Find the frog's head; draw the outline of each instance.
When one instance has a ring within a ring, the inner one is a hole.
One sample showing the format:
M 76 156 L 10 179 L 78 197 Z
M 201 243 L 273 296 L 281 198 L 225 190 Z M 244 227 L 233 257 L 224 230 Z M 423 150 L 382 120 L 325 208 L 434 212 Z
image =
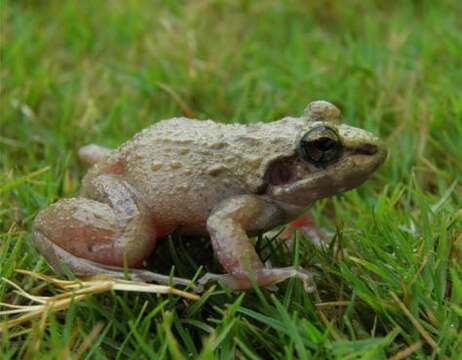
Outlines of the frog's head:
M 294 205 L 305 206 L 315 200 L 352 189 L 360 185 L 382 164 L 386 157 L 387 151 L 382 141 L 371 133 L 361 129 L 342 124 L 340 110 L 333 105 L 325 101 L 316 101 L 309 104 L 304 113 L 303 120 L 303 130 L 295 141 L 294 152 L 291 156 L 278 159 L 270 163 L 266 171 L 266 194 L 278 201 Z

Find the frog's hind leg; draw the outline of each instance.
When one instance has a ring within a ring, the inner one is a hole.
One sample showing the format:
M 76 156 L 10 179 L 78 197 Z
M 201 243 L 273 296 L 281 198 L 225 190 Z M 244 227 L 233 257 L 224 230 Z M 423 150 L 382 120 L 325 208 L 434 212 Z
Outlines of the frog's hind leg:
M 137 280 L 167 282 L 170 278 L 145 271 L 130 269 L 139 265 L 150 255 L 154 248 L 159 234 L 150 211 L 130 187 L 130 186 L 116 176 L 102 175 L 93 180 L 86 190 L 86 195 L 92 198 L 75 198 L 61 200 L 38 214 L 33 225 L 33 240 L 40 251 L 57 271 L 63 273 L 66 267 L 78 276 L 86 276 L 104 274 L 123 278 L 127 272 L 129 277 Z M 176 283 L 185 284 L 182 280 Z
M 47 260 L 52 267 L 58 272 L 63 273 L 68 270 L 80 277 L 86 277 L 100 274 L 112 277 L 118 279 L 123 279 L 128 278 L 134 281 L 151 282 L 155 282 L 161 284 L 190 286 L 194 291 L 200 291 L 203 289 L 199 286 L 193 285 L 192 281 L 187 279 L 160 274 L 145 270 L 131 268 L 127 269 L 119 267 L 102 265 L 90 260 L 76 256 L 56 245 L 48 239 L 40 232 L 34 232 L 34 240 L 42 253 L 46 255 Z
M 107 157 L 111 153 L 111 149 L 106 147 L 94 144 L 89 144 L 84 146 L 79 149 L 79 158 L 82 163 L 88 166 L 90 166 L 94 164 Z

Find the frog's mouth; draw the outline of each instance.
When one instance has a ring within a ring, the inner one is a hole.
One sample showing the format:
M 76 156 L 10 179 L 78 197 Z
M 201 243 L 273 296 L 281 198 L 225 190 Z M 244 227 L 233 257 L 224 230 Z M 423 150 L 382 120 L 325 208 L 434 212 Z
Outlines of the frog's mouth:
M 265 175 L 266 185 L 265 193 L 276 200 L 299 205 L 306 205 L 315 200 L 352 189 L 363 183 L 384 161 L 387 153 L 385 148 L 380 142 L 362 144 L 358 146 L 344 146 L 337 159 L 326 164 L 314 164 L 303 159 L 297 154 L 287 158 L 273 161 L 269 166 Z

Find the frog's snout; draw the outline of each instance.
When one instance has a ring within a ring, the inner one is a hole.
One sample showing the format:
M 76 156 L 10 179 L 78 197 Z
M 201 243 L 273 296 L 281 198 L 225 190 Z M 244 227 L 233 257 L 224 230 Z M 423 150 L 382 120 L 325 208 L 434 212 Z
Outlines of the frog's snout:
M 379 139 L 380 143 L 380 147 L 379 145 L 377 151 L 379 157 L 380 163 L 380 164 L 384 162 L 386 159 L 388 155 L 388 150 L 384 142 L 380 140 Z
M 365 130 L 344 125 L 341 125 L 338 129 L 341 137 L 346 157 L 350 157 L 355 159 L 355 163 L 359 164 L 367 170 L 374 169 L 384 162 L 387 155 L 387 149 L 384 142 L 380 138 Z
M 370 142 L 359 145 L 354 148 L 353 153 L 359 155 L 363 155 L 376 157 L 378 162 L 381 163 L 386 159 L 388 151 L 384 143 L 380 139 L 376 138 L 374 142 Z
M 371 151 L 371 156 L 375 156 L 377 160 L 378 165 L 382 164 L 385 160 L 387 158 L 388 152 L 387 148 L 385 144 L 381 139 L 377 138 L 376 138 L 374 143 L 372 144 L 365 144 L 366 149 L 369 145 L 371 147 L 365 151 L 367 151 L 367 150 Z
M 374 144 L 364 144 L 355 149 L 355 153 L 365 155 L 375 155 L 378 151 L 378 146 Z

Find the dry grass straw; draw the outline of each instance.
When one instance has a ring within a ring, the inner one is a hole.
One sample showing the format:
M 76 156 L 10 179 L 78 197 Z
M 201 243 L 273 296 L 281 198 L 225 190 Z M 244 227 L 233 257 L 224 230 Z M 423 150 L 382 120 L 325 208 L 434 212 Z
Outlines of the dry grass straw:
M 199 296 L 195 294 L 177 289 L 169 286 L 117 279 L 106 277 L 92 278 L 86 281 L 80 280 L 63 280 L 42 274 L 30 271 L 17 269 L 16 272 L 42 280 L 59 288 L 62 292 L 53 296 L 36 296 L 27 292 L 11 280 L 2 277 L 1 280 L 9 284 L 14 288 L 13 292 L 30 301 L 31 305 L 17 305 L 5 303 L 0 303 L 0 306 L 8 309 L 0 311 L 0 315 L 5 316 L 19 316 L 0 322 L 0 333 L 15 326 L 20 325 L 26 322 L 43 317 L 52 312 L 56 312 L 66 310 L 72 302 L 80 301 L 91 295 L 97 294 L 110 291 L 120 291 L 137 292 L 161 294 L 170 294 L 183 297 L 192 300 L 198 300 Z

